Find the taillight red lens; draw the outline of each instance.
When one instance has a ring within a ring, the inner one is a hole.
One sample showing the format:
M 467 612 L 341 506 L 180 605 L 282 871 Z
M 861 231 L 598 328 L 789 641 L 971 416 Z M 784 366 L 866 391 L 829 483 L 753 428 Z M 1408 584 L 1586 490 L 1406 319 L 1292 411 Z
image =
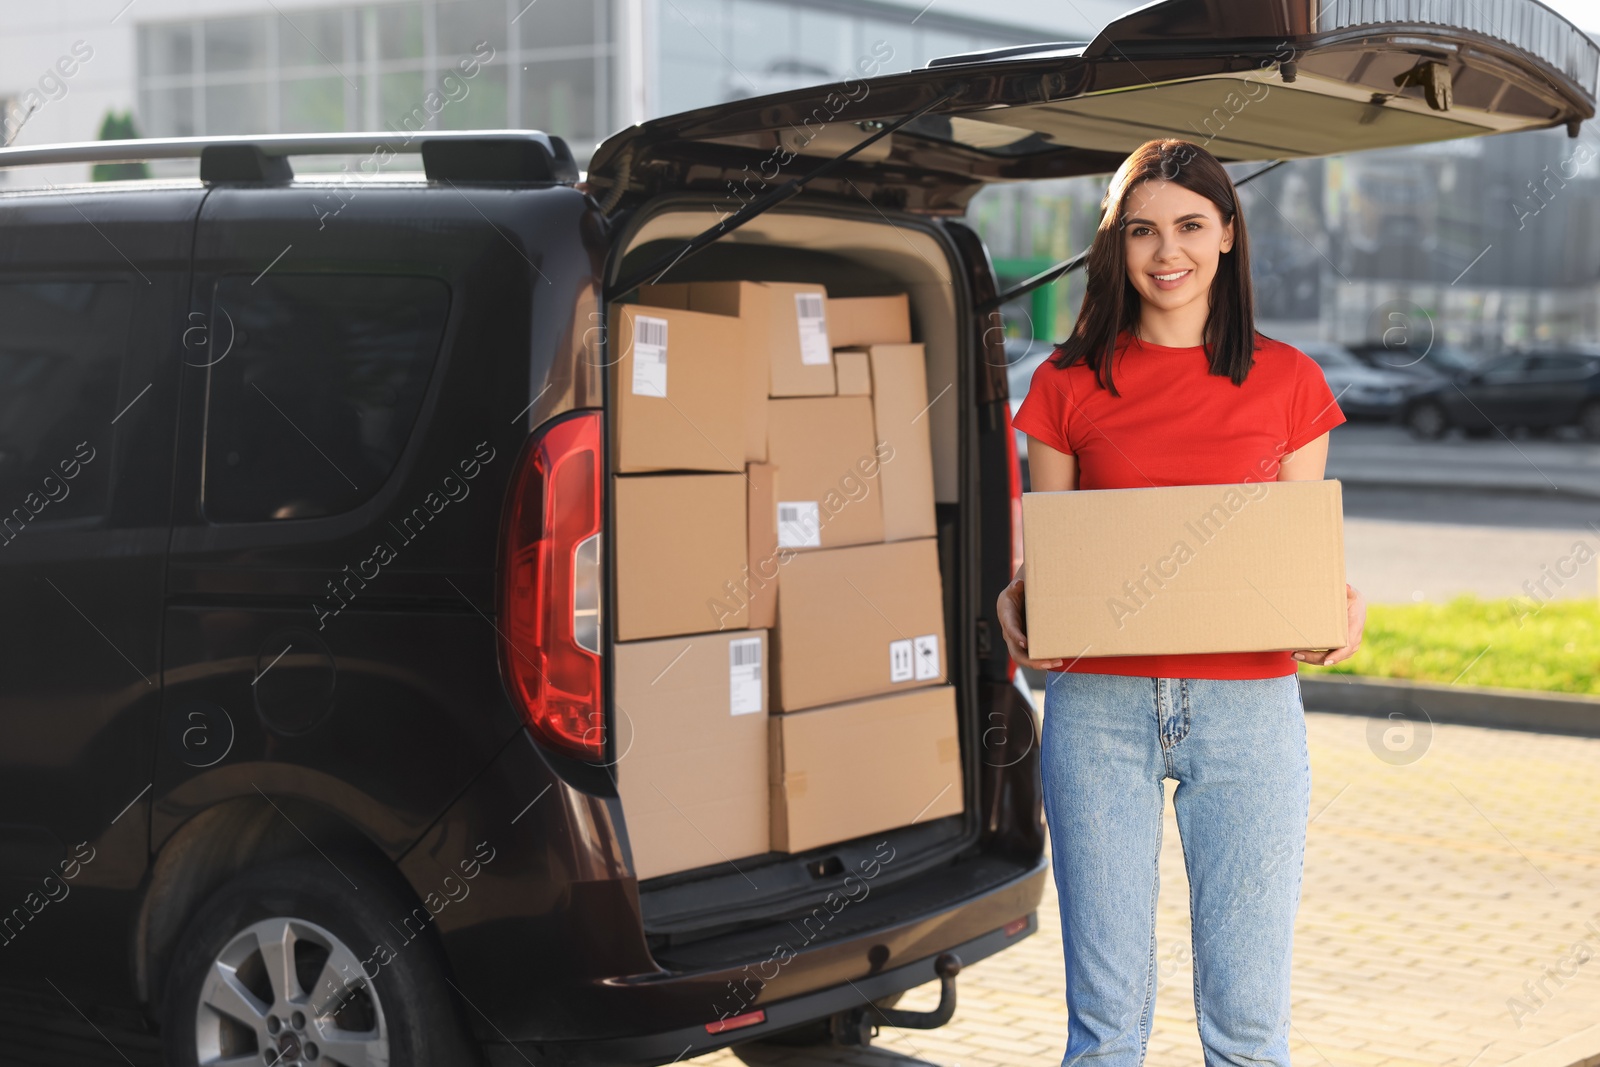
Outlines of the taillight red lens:
M 1012 427 L 1010 407 L 1007 403 L 1005 410 L 1005 434 L 1008 463 L 1011 547 L 1011 566 L 1010 575 L 1014 576 L 1023 563 L 1022 495 L 1020 465 L 1015 432 Z M 1014 680 L 1017 664 L 1008 658 L 1008 680 Z
M 545 743 L 588 760 L 603 758 L 605 741 L 599 648 L 599 536 L 601 532 L 602 474 L 602 422 L 600 412 L 585 411 L 560 418 L 535 433 L 519 464 L 505 522 L 501 621 L 502 657 L 515 699 L 520 701 L 530 730 Z

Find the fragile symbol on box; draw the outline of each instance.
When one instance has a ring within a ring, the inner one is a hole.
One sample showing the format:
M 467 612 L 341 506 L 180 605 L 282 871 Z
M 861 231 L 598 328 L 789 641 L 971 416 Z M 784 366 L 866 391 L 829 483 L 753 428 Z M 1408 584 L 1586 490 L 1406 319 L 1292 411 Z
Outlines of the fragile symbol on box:
M 632 393 L 639 395 L 666 398 L 667 350 L 667 320 L 639 314 L 634 321 Z
M 915 679 L 919 681 L 937 679 L 939 675 L 939 654 L 937 633 L 919 636 L 914 639 L 915 659 Z
M 890 682 L 895 683 L 912 680 L 915 675 L 913 643 L 909 638 L 889 642 L 890 658 Z
M 761 649 L 762 641 L 759 637 L 734 640 L 729 643 L 730 691 L 730 715 L 737 715 L 763 712 L 761 675 Z
M 827 330 L 823 295 L 816 293 L 795 293 L 801 361 L 804 365 L 825 365 L 831 362 L 831 350 Z
M 777 505 L 778 520 L 777 527 L 778 547 L 820 547 L 820 509 L 817 501 L 780 501 Z

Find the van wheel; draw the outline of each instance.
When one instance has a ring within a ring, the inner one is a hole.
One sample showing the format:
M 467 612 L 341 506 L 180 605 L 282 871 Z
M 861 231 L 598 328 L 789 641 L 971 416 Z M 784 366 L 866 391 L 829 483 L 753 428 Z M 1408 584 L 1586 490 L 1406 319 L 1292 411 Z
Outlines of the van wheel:
M 1593 400 L 1586 404 L 1580 413 L 1579 424 L 1584 436 L 1591 441 L 1600 441 L 1600 400 Z
M 402 1067 L 482 1063 L 480 1050 L 465 1031 L 443 976 L 439 955 L 425 928 L 413 941 L 399 942 L 391 922 L 411 912 L 380 871 L 341 857 L 338 870 L 322 857 L 288 859 L 243 872 L 212 896 L 184 930 L 167 975 L 162 1032 L 168 1067 L 265 1067 L 356 1067 L 373 1063 Z M 357 881 L 355 891 L 340 869 Z
M 1449 427 L 1449 418 L 1442 406 L 1432 401 L 1421 401 L 1414 405 L 1406 412 L 1405 421 L 1408 429 L 1413 436 L 1423 439 L 1432 440 L 1442 437 Z

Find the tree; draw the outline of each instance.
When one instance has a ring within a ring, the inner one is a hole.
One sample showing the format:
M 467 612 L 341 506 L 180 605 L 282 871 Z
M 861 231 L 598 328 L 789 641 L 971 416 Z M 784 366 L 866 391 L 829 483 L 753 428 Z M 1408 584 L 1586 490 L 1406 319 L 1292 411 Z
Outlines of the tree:
M 151 176 L 145 162 L 97 163 L 92 167 L 92 180 L 96 182 L 147 178 Z M 139 137 L 130 111 L 121 112 L 108 111 L 100 128 L 98 140 L 135 139 Z

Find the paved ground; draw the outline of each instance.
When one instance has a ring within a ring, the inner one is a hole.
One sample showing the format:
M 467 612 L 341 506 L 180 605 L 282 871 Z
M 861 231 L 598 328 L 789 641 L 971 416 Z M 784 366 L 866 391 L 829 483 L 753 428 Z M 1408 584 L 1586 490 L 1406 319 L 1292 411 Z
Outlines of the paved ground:
M 1344 487 L 1344 552 L 1349 580 L 1373 603 L 1399 603 L 1416 600 L 1445 600 L 1460 592 L 1478 593 L 1481 597 L 1594 597 L 1600 593 L 1600 501 L 1580 501 L 1552 496 L 1474 491 L 1385 488 L 1347 483 Z
M 1343 480 L 1348 578 L 1374 603 L 1444 600 L 1463 591 L 1487 597 L 1546 596 L 1537 585 L 1583 545 L 1590 556 L 1600 555 L 1600 445 L 1573 439 L 1450 439 L 1420 443 L 1396 427 L 1350 424 L 1335 429 L 1330 445 L 1328 475 Z M 1592 559 L 1576 566 L 1576 573 L 1545 586 L 1558 598 L 1600 595 L 1600 568 Z M 1594 500 L 1578 499 L 1558 491 L 1594 493 Z M 1378 487 L 1374 482 L 1415 483 L 1414 487 Z M 1488 491 L 1486 485 L 1522 491 Z
M 1347 581 L 1362 591 L 1369 603 L 1442 602 L 1459 593 L 1470 592 L 1486 598 L 1534 597 L 1559 599 L 1600 596 L 1600 504 L 1587 505 L 1596 521 L 1595 529 L 1525 528 L 1357 517 L 1347 508 L 1344 527 Z
M 1293 980 L 1293 1058 L 1307 1067 L 1500 1067 L 1593 1026 L 1600 1013 L 1600 793 L 1593 785 L 1600 768 L 1600 741 L 1444 725 L 1402 747 L 1418 758 L 1398 764 L 1379 759 L 1367 732 L 1377 720 L 1310 711 L 1313 799 Z M 1042 931 L 1006 953 L 971 966 L 960 979 L 960 1005 L 952 1024 L 932 1032 L 886 1031 L 870 1051 L 744 1051 L 743 1062 L 774 1067 L 812 1067 L 823 1064 L 1054 1067 L 1062 1057 L 1066 1019 L 1057 913 L 1051 891 L 1040 914 Z M 1193 1007 L 1185 872 L 1169 784 L 1159 906 L 1160 984 L 1148 1067 L 1194 1067 L 1202 1061 Z M 693 1061 L 707 1066 L 735 1067 L 741 1059 L 729 1050 Z M 932 1007 L 936 985 L 908 994 L 904 1007 Z M 1600 1049 L 1579 1047 L 1563 1064 Z
M 1497 434 L 1485 439 L 1466 439 L 1455 433 L 1437 442 L 1420 442 L 1398 427 L 1347 422 L 1331 433 L 1327 476 L 1349 481 L 1381 481 L 1421 485 L 1459 485 L 1465 487 L 1514 487 L 1537 492 L 1568 492 L 1600 499 L 1600 444 L 1574 439 L 1569 428 L 1550 438 L 1534 439 L 1519 431 L 1510 438 Z

